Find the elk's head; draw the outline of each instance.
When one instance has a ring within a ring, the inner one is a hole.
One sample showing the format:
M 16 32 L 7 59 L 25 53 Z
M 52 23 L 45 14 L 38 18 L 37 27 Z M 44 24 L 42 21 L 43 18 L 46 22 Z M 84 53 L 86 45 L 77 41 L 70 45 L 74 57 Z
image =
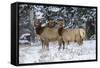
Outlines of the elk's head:
M 34 22 L 34 27 L 37 27 L 35 28 L 40 27 L 41 27 L 42 23 L 41 24 L 40 19 L 35 19 Z
M 50 29 L 51 28 L 55 27 L 56 23 L 54 20 L 49 20 L 47 25 Z
M 57 20 L 55 27 L 58 28 L 63 28 L 64 26 L 64 20 Z

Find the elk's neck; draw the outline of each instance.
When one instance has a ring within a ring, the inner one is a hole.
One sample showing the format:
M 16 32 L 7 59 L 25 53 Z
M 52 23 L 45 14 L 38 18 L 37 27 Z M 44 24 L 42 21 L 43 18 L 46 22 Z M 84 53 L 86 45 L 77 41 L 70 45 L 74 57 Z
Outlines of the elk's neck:
M 61 37 L 64 29 L 64 28 L 62 27 L 58 29 L 58 33 Z
M 36 27 L 36 34 L 41 35 L 41 34 L 43 31 L 45 27 Z

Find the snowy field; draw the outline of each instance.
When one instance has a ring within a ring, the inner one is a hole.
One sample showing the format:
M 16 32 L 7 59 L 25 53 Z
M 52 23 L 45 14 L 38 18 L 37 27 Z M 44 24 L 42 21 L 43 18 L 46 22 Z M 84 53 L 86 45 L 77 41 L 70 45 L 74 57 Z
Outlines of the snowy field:
M 50 62 L 55 62 L 64 61 L 68 61 L 83 60 L 89 60 L 96 59 L 96 41 L 94 40 L 87 40 L 89 41 L 84 41 L 82 46 L 80 46 L 76 43 L 71 43 L 68 45 L 65 46 L 67 47 L 63 50 L 62 48 L 59 52 L 58 47 L 59 47 L 57 43 L 55 42 L 49 44 L 49 50 L 43 50 L 41 46 L 41 42 L 35 43 L 30 46 L 31 45 L 19 45 L 19 62 L 20 64 L 27 63 L 35 63 Z

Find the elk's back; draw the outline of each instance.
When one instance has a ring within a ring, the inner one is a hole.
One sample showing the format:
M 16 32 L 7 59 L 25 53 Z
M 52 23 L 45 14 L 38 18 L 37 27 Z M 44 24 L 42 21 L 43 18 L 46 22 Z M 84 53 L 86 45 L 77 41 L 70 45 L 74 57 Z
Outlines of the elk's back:
M 64 29 L 63 34 L 62 32 L 62 37 L 64 41 L 75 41 L 77 35 L 78 36 L 80 36 L 79 31 L 79 29 Z M 78 38 L 79 37 L 77 37 L 77 38 Z
M 50 28 L 46 27 L 41 35 L 42 38 L 45 39 L 46 39 L 50 41 L 55 41 L 59 38 L 58 29 L 54 28 Z

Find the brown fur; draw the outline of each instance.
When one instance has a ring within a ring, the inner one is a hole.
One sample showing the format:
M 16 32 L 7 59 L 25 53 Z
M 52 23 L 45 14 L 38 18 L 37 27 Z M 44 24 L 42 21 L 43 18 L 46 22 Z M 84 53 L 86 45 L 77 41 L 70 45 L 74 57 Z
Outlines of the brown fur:
M 46 46 L 48 49 L 49 42 L 61 41 L 60 40 L 61 38 L 58 33 L 58 29 L 46 27 L 42 33 L 41 33 L 40 37 L 44 42 L 41 43 L 45 44 L 41 46 Z
M 80 29 L 64 29 L 62 35 L 62 39 L 64 42 L 65 43 L 69 44 L 69 42 L 76 42 L 80 45 L 83 43 L 84 37 L 82 37 L 80 33 Z M 65 45 L 63 45 L 63 48 L 65 48 Z
M 36 30 L 36 34 L 41 35 L 41 34 L 43 31 L 45 27 L 37 27 Z
M 59 28 L 58 31 L 59 35 L 61 36 L 63 32 L 64 26 L 63 27 L 64 23 L 64 20 L 62 20 L 58 21 L 58 23 L 56 25 L 57 28 Z
M 64 41 L 65 42 L 70 41 L 71 42 L 75 42 L 73 41 L 77 42 L 81 41 L 81 37 L 79 31 L 79 29 L 65 29 L 62 35 L 62 37 Z
M 85 29 L 82 29 L 81 27 L 80 32 L 80 33 L 82 40 L 85 40 L 86 38 L 86 33 Z
M 62 27 L 58 29 L 58 32 L 61 37 L 63 32 L 63 27 Z
M 59 23 L 55 25 L 55 22 L 54 21 L 48 21 L 50 22 L 46 25 L 48 26 L 43 27 L 42 28 L 40 23 L 36 28 L 36 32 L 40 37 L 42 44 L 42 48 L 48 48 L 49 42 L 51 42 L 58 41 L 59 45 L 59 50 L 61 48 L 61 44 L 63 44 L 63 50 L 65 47 L 65 43 L 68 43 L 69 45 L 69 42 L 77 42 L 80 46 L 82 44 L 85 36 L 84 33 L 85 35 L 85 30 L 81 29 L 64 29 L 63 24 L 64 26 L 64 21 L 60 21 Z M 50 23 L 52 22 L 52 24 Z
M 80 28 L 76 29 L 64 29 L 64 25 L 63 27 L 64 23 L 63 21 L 57 24 L 57 25 L 59 28 L 58 32 L 61 37 L 61 42 L 63 45 L 63 50 L 65 47 L 65 43 L 69 44 L 69 42 L 77 42 L 80 46 L 82 44 L 85 37 L 85 30 L 81 28 L 80 30 Z M 62 46 L 59 46 L 59 50 L 61 47 Z
M 49 23 L 46 25 L 50 28 L 51 28 L 55 27 L 56 23 L 52 20 L 48 21 Z
M 40 37 L 42 44 L 42 48 L 48 48 L 49 44 L 49 42 L 61 41 L 60 40 L 61 38 L 58 33 L 58 29 L 54 27 L 52 27 L 52 28 L 48 26 L 42 27 L 40 26 L 42 25 L 38 25 L 36 28 L 36 32 Z M 60 42 L 59 44 L 61 44 Z

